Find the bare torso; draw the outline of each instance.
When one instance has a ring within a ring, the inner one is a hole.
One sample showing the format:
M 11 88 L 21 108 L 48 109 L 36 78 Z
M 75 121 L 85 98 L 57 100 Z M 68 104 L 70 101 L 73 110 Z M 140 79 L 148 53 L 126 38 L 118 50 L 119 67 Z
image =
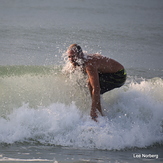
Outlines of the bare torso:
M 95 66 L 98 72 L 101 73 L 114 73 L 122 69 L 124 69 L 124 67 L 118 62 L 110 58 L 108 58 L 99 54 L 95 54 L 91 55 L 88 55 L 85 64 L 86 67 L 90 65 Z

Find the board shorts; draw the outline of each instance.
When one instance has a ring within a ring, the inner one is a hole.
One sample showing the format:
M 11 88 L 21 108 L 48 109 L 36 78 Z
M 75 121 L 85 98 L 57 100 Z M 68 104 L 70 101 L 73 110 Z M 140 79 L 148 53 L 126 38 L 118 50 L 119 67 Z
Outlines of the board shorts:
M 121 87 L 125 83 L 127 76 L 125 69 L 122 69 L 115 73 L 99 73 L 100 90 L 100 94 L 102 94 L 115 88 Z

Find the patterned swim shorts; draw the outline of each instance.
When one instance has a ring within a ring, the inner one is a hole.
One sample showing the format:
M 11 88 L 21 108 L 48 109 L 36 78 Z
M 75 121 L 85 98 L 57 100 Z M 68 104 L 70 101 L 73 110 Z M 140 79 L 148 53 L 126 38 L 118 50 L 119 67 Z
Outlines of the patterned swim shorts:
M 100 85 L 101 91 L 100 89 L 100 94 L 102 94 L 115 88 L 121 87 L 125 83 L 127 76 L 125 69 L 122 69 L 115 73 L 99 73 L 99 79 Z

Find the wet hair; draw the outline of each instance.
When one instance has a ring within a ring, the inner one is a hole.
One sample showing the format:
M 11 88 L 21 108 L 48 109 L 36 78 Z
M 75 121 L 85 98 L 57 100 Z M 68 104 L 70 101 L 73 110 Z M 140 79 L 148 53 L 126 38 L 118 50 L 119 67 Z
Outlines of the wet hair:
M 83 53 L 82 52 L 82 48 L 77 44 L 71 44 L 68 49 L 69 50 L 74 50 L 72 51 L 77 52 L 77 54 Z

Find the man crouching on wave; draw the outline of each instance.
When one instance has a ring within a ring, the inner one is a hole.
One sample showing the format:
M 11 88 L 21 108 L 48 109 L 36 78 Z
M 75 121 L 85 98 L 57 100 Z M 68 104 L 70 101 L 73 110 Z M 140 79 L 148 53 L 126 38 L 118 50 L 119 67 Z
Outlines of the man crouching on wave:
M 100 94 L 102 94 L 115 88 L 121 87 L 125 82 L 126 80 L 126 76 L 127 76 L 124 68 L 121 64 L 114 60 L 110 58 L 108 58 L 99 54 L 90 54 L 85 56 L 80 46 L 76 44 L 71 44 L 73 45 L 70 45 L 67 51 L 68 59 L 75 69 L 77 66 L 81 66 L 84 71 L 88 76 L 88 85 L 90 92 L 92 100 L 92 104 L 90 114 L 93 120 L 97 121 L 97 111 L 98 113 L 98 110 L 103 117 L 100 100 Z

